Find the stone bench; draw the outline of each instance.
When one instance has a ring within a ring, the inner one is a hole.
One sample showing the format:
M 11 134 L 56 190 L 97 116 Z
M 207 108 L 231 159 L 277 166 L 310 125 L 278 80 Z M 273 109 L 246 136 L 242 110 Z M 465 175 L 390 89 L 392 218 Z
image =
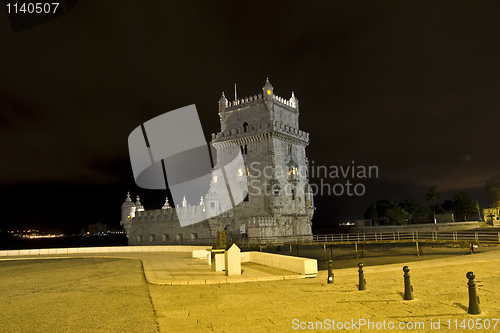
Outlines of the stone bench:
M 207 259 L 207 255 L 211 254 L 210 253 L 210 251 L 206 249 L 199 249 L 197 250 L 193 250 L 192 253 L 192 258 L 195 259 Z

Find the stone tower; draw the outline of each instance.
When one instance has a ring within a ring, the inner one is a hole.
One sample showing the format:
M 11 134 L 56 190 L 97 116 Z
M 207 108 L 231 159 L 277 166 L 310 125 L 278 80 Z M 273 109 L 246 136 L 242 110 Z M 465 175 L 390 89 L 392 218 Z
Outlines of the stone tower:
M 308 237 L 312 235 L 311 223 L 314 211 L 313 195 L 308 179 L 308 164 L 305 149 L 309 142 L 309 134 L 299 129 L 299 102 L 292 92 L 291 98 L 287 100 L 276 95 L 273 87 L 267 79 L 261 93 L 231 102 L 223 94 L 219 101 L 219 114 L 221 125 L 221 131 L 212 135 L 212 144 L 216 151 L 216 161 L 208 193 L 197 203 L 190 202 L 184 197 L 181 207 L 171 209 L 168 199 L 162 209 L 145 210 L 138 197 L 135 205 L 128 195 L 122 206 L 122 224 L 129 239 L 129 245 L 191 244 L 204 243 L 217 238 L 218 231 L 226 230 L 230 240 L 238 242 L 253 237 L 263 238 L 270 237 L 291 236 L 295 238 L 283 239 L 275 239 L 281 241 L 295 241 L 297 236 Z M 234 159 L 239 151 L 243 155 L 244 167 L 225 169 Z M 181 227 L 179 217 L 202 221 Z
M 246 168 L 238 171 L 236 177 L 245 178 L 249 191 L 245 200 L 233 209 L 234 216 L 230 217 L 232 227 L 227 230 L 234 235 L 239 233 L 249 237 L 261 237 L 311 235 L 311 222 L 314 210 L 313 198 L 307 175 L 308 165 L 305 149 L 309 142 L 309 134 L 299 130 L 299 103 L 293 92 L 290 99 L 286 100 L 274 94 L 274 89 L 268 79 L 262 88 L 262 94 L 252 96 L 231 102 L 223 94 L 219 102 L 219 114 L 221 125 L 221 132 L 212 135 L 212 144 L 217 150 L 217 163 L 222 166 L 231 160 L 230 153 L 236 146 L 242 152 Z

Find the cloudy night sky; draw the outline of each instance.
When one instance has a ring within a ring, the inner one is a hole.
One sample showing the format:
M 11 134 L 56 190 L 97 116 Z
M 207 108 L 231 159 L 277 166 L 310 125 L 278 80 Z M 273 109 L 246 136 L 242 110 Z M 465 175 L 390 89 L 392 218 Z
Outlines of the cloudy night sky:
M 463 189 L 484 208 L 492 202 L 484 189 L 485 179 L 499 174 L 500 74 L 500 3 L 496 1 L 328 1 L 248 2 L 219 2 L 113 1 L 81 0 L 75 7 L 59 18 L 26 30 L 13 33 L 4 5 L 0 9 L 0 193 L 2 205 L 0 229 L 38 228 L 44 231 L 74 232 L 90 223 L 107 223 L 111 228 L 119 225 L 121 204 L 129 190 L 134 198 L 139 194 L 146 209 L 161 209 L 167 191 L 143 190 L 135 186 L 128 154 L 128 136 L 133 129 L 153 117 L 190 104 L 196 105 L 207 140 L 220 129 L 217 103 L 223 90 L 232 101 L 236 82 L 239 98 L 261 93 L 267 76 L 274 87 L 275 94 L 288 99 L 293 91 L 300 102 L 299 128 L 310 133 L 310 144 L 306 150 L 310 164 L 330 166 L 378 166 L 378 178 L 350 180 L 366 187 L 364 196 L 316 196 L 315 226 L 325 226 L 362 218 L 371 198 L 412 199 L 427 205 L 423 195 L 429 186 L 436 185 L 443 191 L 442 199 L 450 199 L 455 192 Z M 345 183 L 346 179 L 332 179 L 330 183 Z

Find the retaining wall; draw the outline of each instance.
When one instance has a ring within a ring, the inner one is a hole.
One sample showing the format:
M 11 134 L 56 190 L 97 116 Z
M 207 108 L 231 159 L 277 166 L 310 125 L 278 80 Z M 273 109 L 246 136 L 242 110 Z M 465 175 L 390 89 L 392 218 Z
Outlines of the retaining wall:
M 243 252 L 241 256 L 241 262 L 251 262 L 266 266 L 307 275 L 315 276 L 318 270 L 317 267 L 317 259 L 312 259 L 297 257 L 275 254 L 268 253 L 262 252 L 252 251 L 250 252 Z
M 11 256 L 41 255 L 54 254 L 68 254 L 91 253 L 105 253 L 128 252 L 191 252 L 194 250 L 203 250 L 210 249 L 212 246 L 182 246 L 184 245 L 177 246 L 173 245 L 171 246 L 132 246 L 110 247 L 92 247 L 70 248 L 35 249 L 9 250 L 4 250 L 0 251 L 0 257 Z

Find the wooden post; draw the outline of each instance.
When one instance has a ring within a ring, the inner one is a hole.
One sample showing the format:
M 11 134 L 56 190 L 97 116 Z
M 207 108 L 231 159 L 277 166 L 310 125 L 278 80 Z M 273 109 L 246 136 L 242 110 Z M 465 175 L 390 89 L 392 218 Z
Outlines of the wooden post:
M 416 246 L 417 254 L 417 258 L 419 255 L 419 250 L 418 241 L 416 241 Z
M 355 243 L 355 247 L 356 261 L 358 258 L 358 246 L 357 248 L 358 243 Z
M 326 261 L 327 260 L 326 257 L 326 245 L 324 242 L 323 246 L 324 244 L 324 260 Z

